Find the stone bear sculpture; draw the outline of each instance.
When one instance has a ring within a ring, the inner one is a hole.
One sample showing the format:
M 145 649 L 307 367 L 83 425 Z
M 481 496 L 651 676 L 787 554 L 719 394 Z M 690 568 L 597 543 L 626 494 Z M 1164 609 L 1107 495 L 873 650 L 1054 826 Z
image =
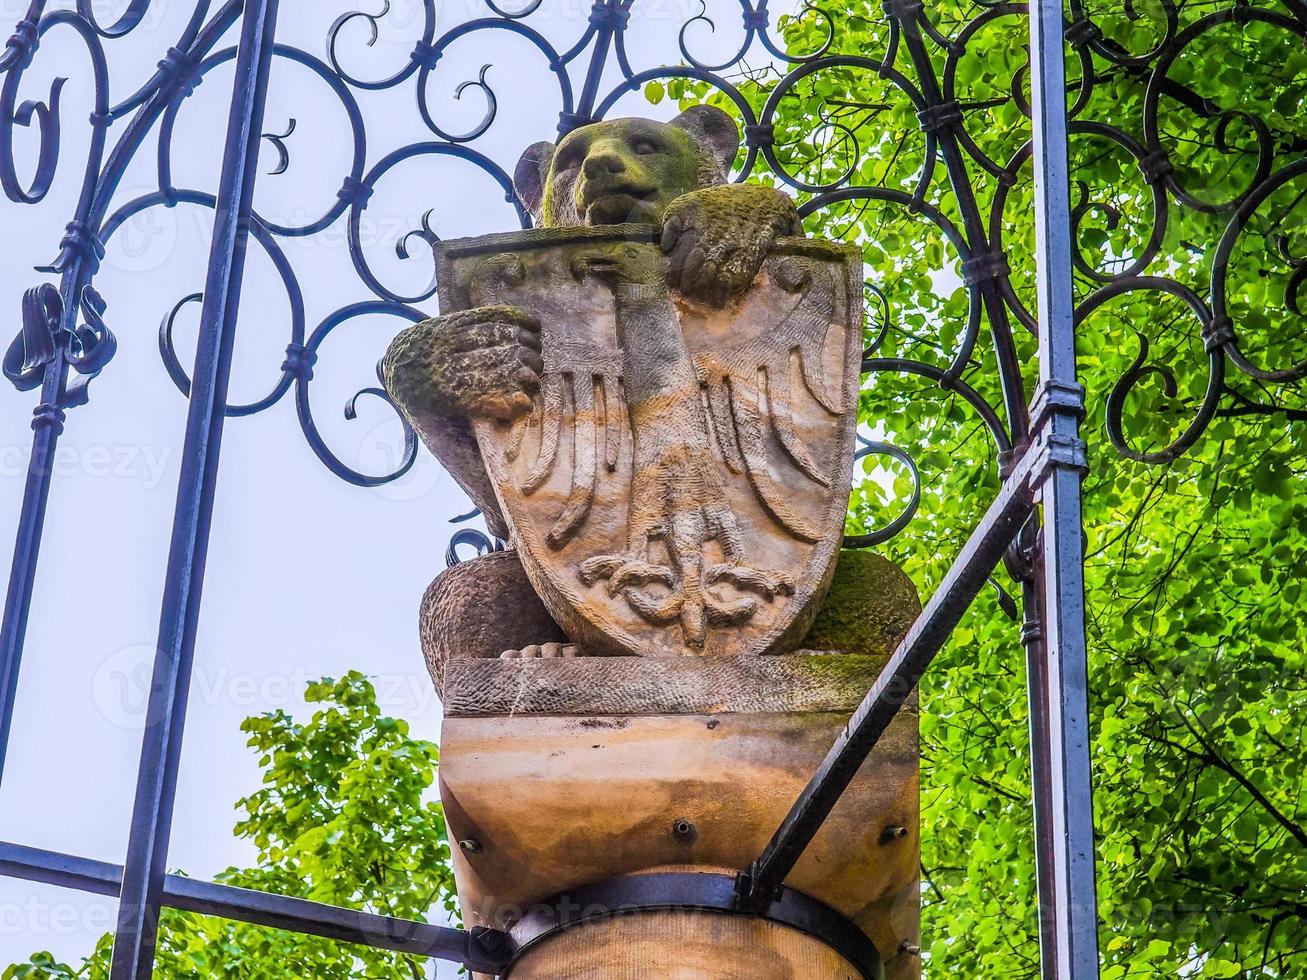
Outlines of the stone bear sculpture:
M 661 227 L 661 245 L 668 258 L 667 285 L 699 301 L 722 307 L 750 287 L 777 238 L 803 234 L 793 200 L 776 189 L 726 182 L 740 142 L 735 122 L 718 108 L 697 105 L 669 122 L 632 118 L 598 122 L 573 130 L 556 145 L 538 142 L 526 151 L 513 174 L 518 196 L 545 228 L 638 222 Z M 396 337 L 382 362 L 386 389 L 417 433 L 482 512 L 492 534 L 508 539 L 508 529 L 483 465 L 470 419 L 514 420 L 529 412 L 543 372 L 540 326 L 528 310 L 496 304 L 447 314 L 415 324 Z M 450 657 L 573 656 L 578 653 L 537 598 L 513 550 L 485 555 L 448 569 L 433 583 L 424 599 L 420 626 L 424 651 L 438 688 L 442 683 L 444 662 Z M 830 636 L 832 622 L 854 623 L 862 617 L 824 605 L 808 640 L 821 639 L 821 648 L 885 654 L 917 612 L 915 590 L 896 566 L 868 554 L 843 552 L 830 594 L 847 604 L 881 603 L 876 636 Z M 885 619 L 887 594 L 901 599 L 888 604 L 898 612 Z

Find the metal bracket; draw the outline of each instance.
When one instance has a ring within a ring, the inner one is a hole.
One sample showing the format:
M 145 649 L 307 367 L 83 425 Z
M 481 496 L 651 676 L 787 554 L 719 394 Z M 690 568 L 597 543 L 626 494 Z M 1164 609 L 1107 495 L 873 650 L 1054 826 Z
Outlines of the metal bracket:
M 1030 413 L 1033 432 L 1037 433 L 1048 424 L 1053 416 L 1070 417 L 1079 422 L 1085 417 L 1085 388 L 1080 384 L 1053 379 L 1042 382 L 1036 392 L 1031 404 Z
M 1041 384 L 1034 397 L 1030 411 L 1033 433 L 1028 453 L 1034 453 L 1028 473 L 1031 489 L 1037 491 L 1054 469 L 1068 469 L 1083 474 L 1088 471 L 1087 444 L 1075 432 L 1085 413 L 1084 403 L 1085 391 L 1083 385 L 1057 380 L 1047 380 Z

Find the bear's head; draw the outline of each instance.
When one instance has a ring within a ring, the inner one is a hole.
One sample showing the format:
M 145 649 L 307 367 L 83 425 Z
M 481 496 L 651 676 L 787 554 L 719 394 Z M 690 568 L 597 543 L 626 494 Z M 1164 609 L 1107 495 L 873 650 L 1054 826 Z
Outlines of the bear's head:
M 659 223 L 668 204 L 687 192 L 725 182 L 739 146 L 738 126 L 723 110 L 702 104 L 688 109 L 669 122 L 630 118 L 601 121 L 578 128 L 564 137 L 557 146 L 546 141 L 529 146 L 515 169 L 514 184 L 519 197 L 543 227 L 616 224 L 624 222 Z

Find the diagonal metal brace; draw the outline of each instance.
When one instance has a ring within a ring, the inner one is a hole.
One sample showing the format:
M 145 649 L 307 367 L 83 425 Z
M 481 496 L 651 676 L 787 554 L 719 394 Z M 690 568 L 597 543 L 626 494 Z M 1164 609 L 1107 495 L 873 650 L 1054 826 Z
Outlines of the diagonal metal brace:
M 859 769 L 1003 557 L 1005 551 L 1030 516 L 1035 484 L 1042 468 L 1047 465 L 1046 445 L 1039 441 L 1024 452 L 942 582 L 857 709 L 762 854 L 737 880 L 736 893 L 739 910 L 756 914 L 764 911 L 774 902 L 783 883 Z

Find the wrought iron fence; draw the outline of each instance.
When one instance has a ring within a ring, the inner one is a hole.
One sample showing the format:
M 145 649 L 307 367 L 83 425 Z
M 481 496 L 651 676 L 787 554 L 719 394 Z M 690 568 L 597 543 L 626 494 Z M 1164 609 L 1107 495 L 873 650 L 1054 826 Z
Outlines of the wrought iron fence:
M 350 51 L 374 44 L 390 4 L 341 15 L 327 32 L 324 57 L 276 41 L 279 0 L 202 0 L 146 85 L 128 94 L 113 88 L 109 52 L 150 14 L 151 0 L 130 0 L 114 24 L 100 23 L 90 0 L 60 6 L 32 0 L 0 56 L 0 185 L 13 206 L 39 206 L 62 166 L 61 132 L 73 123 L 61 109 L 61 80 L 40 98 L 23 98 L 25 75 L 49 34 L 70 32 L 81 40 L 95 93 L 83 187 L 54 261 L 23 301 L 21 332 L 3 359 L 4 375 L 21 389 L 39 389 L 31 456 L 0 638 L 0 766 L 8 736 L 57 443 L 70 409 L 86 403 L 88 382 L 111 365 L 117 342 L 94 280 L 107 243 L 138 213 L 184 204 L 213 209 L 215 222 L 205 291 L 178 299 L 158 335 L 164 367 L 190 405 L 154 671 L 126 863 L 122 868 L 12 844 L 0 845 L 0 872 L 120 897 L 113 980 L 150 976 L 160 908 L 174 907 L 457 961 L 487 973 L 505 969 L 513 952 L 502 933 L 454 931 L 164 874 L 224 420 L 259 413 L 291 396 L 308 446 L 336 476 L 359 487 L 393 482 L 414 466 L 418 442 L 406 428 L 398 466 L 370 474 L 345 463 L 318 430 L 310 395 L 318 352 L 332 332 L 367 315 L 418 321 L 436 286 L 406 292 L 378 272 L 360 231 L 372 197 L 409 160 L 444 157 L 498 186 L 524 226 L 530 223 L 504 167 L 478 147 L 497 121 L 504 75 L 463 80 L 454 94 L 485 101 L 484 117 L 465 132 L 450 132 L 429 97 L 441 58 L 491 32 L 511 35 L 534 51 L 556 82 L 559 134 L 608 115 L 623 96 L 674 80 L 727 100 L 741 119 L 745 141 L 735 178 L 767 172 L 801 196 L 803 215 L 863 201 L 900 209 L 933 225 L 953 250 L 968 306 L 956 342 L 941 362 L 881 352 L 895 298 L 868 284 L 875 320 L 863 371 L 921 377 L 960 397 L 988 431 L 1000 461 L 1001 488 L 918 621 L 763 855 L 737 881 L 734 910 L 761 915 L 863 759 L 995 568 L 1002 562 L 1023 583 L 1044 977 L 1084 978 L 1098 975 L 1080 511 L 1082 390 L 1076 382 L 1074 325 L 1121 295 L 1144 290 L 1179 298 L 1195 316 L 1207 362 L 1207 386 L 1183 431 L 1165 445 L 1139 449 L 1127 434 L 1127 402 L 1142 380 L 1157 376 L 1174 396 L 1176 377 L 1142 352 L 1107 400 L 1107 431 L 1120 452 L 1143 461 L 1168 461 L 1192 446 L 1215 415 L 1229 365 L 1255 379 L 1280 383 L 1307 375 L 1307 361 L 1285 367 L 1261 366 L 1243 350 L 1228 299 L 1227 272 L 1242 231 L 1269 200 L 1307 175 L 1301 147 L 1279 147 L 1256 116 L 1215 106 L 1169 74 L 1185 52 L 1222 27 L 1257 22 L 1301 39 L 1307 31 L 1307 5 L 1291 0 L 1270 11 L 1236 0 L 1182 25 L 1176 2 L 1160 0 L 1148 50 L 1129 49 L 1081 0 L 1071 0 L 1067 27 L 1060 2 L 977 2 L 964 20 L 942 23 L 928 3 L 886 0 L 881 50 L 849 52 L 836 48 L 838 10 L 809 2 L 793 13 L 825 39 L 796 54 L 765 0 L 715 3 L 685 18 L 665 64 L 637 66 L 629 42 L 640 21 L 640 0 L 595 0 L 576 36 L 560 47 L 534 26 L 546 0 L 510 7 L 484 0 L 486 11 L 438 35 L 435 0 L 423 0 L 410 51 L 386 78 L 349 70 Z M 346 116 L 350 164 L 336 196 L 311 220 L 286 225 L 256 212 L 252 202 L 261 143 L 277 156 L 268 181 L 287 169 L 295 130 L 264 131 L 270 67 L 278 59 L 296 64 L 326 85 Z M 796 136 L 778 129 L 782 107 L 821 72 L 862 74 L 915 120 L 919 165 L 905 184 L 858 182 L 863 137 L 880 109 L 865 105 L 822 106 L 812 124 L 837 150 L 813 157 L 795 153 Z M 249 243 L 270 257 L 290 301 L 289 343 L 276 382 L 262 398 L 240 405 L 228 401 L 233 339 Z M 1070 196 L 1068 145 L 1078 135 L 1103 141 L 1135 162 L 1152 201 L 1153 227 L 1138 246 L 1097 258 L 1083 250 L 1080 233 L 1094 213 L 1116 227 L 1112 205 Z M 1033 121 L 1033 135 L 1004 161 L 985 148 L 976 130 L 988 103 L 967 96 L 961 75 L 970 42 L 999 24 L 1029 40 L 1029 60 L 1009 75 L 1007 94 Z M 229 62 L 234 68 L 220 185 L 214 191 L 176 186 L 170 152 L 179 114 L 198 83 Z M 1212 201 L 1187 188 L 1159 121 L 1162 100 L 1173 100 L 1210 122 L 1218 151 L 1233 153 L 1238 129 L 1253 163 L 1240 192 Z M 364 297 L 309 326 L 302 288 L 284 244 L 341 227 Z M 1180 207 L 1227 216 L 1206 298 L 1159 260 L 1170 210 Z M 376 157 L 360 93 L 409 89 L 428 137 Z M 1014 282 L 1015 246 L 1003 240 L 1005 205 L 1027 166 L 1035 186 L 1034 302 Z M 1142 133 L 1082 117 L 1093 90 L 1123 73 L 1146 81 L 1149 103 Z M 881 543 L 911 522 L 922 488 L 910 450 L 865 437 L 860 455 L 885 454 L 908 467 L 916 485 L 898 518 L 848 540 L 850 547 Z M 125 176 L 153 134 L 159 137 L 154 191 L 115 204 Z M 190 303 L 201 308 L 198 352 L 188 371 L 172 336 L 179 314 Z M 1298 311 L 1307 265 L 1283 237 L 1286 308 Z M 703 58 L 696 40 L 735 18 L 739 47 L 726 58 Z M 437 238 L 427 214 L 390 247 L 412 262 Z M 497 546 L 480 532 L 465 528 L 451 536 L 450 555 Z M 1022 332 L 1038 340 L 1039 377 L 1023 377 Z M 36 141 L 36 167 L 29 176 L 15 163 L 15 139 Z M 356 396 L 387 397 L 371 383 Z

